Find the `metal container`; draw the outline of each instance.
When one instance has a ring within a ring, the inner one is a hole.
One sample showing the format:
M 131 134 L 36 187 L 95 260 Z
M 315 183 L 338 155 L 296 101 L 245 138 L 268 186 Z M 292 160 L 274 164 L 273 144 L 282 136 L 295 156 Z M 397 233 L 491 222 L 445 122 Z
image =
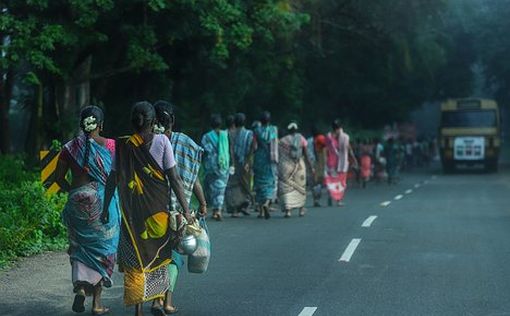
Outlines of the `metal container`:
M 195 236 L 190 234 L 191 235 L 185 235 L 181 240 L 177 247 L 177 252 L 184 255 L 190 255 L 194 253 L 197 248 L 198 245 L 197 240 Z

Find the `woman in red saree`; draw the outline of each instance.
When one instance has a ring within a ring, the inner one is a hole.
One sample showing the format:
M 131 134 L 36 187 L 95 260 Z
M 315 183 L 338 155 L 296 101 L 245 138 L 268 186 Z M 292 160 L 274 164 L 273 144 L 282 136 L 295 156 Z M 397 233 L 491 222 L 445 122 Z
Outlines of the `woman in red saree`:
M 330 204 L 334 201 L 340 207 L 344 206 L 343 199 L 347 184 L 347 176 L 349 169 L 349 155 L 353 160 L 355 165 L 357 165 L 357 161 L 350 145 L 350 138 L 348 134 L 344 132 L 339 120 L 335 120 L 332 124 L 332 131 L 328 133 L 325 151 L 326 159 L 326 163 L 324 183 L 328 190 L 329 194 Z

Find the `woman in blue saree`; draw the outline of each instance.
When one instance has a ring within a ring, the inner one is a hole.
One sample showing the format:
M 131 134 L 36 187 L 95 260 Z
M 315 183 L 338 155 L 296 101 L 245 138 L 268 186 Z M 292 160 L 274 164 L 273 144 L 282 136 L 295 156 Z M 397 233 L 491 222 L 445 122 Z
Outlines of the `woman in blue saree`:
M 225 193 L 229 177 L 230 155 L 230 146 L 227 131 L 220 129 L 222 122 L 220 115 L 213 115 L 211 119 L 211 124 L 212 130 L 205 134 L 202 138 L 201 144 L 204 150 L 204 172 L 205 170 L 204 186 L 207 204 L 212 208 L 212 216 L 214 220 L 222 221 L 222 211 L 225 199 Z
M 278 149 L 278 132 L 277 127 L 270 124 L 271 116 L 269 112 L 264 112 L 261 119 L 261 125 L 254 129 L 254 141 L 255 147 L 253 171 L 254 173 L 254 187 L 256 195 L 256 201 L 259 205 L 259 218 L 270 219 L 269 208 L 271 201 L 276 197 L 277 177 Z
M 56 171 L 56 181 L 64 191 L 69 192 L 68 201 L 63 211 L 62 216 L 63 221 L 68 230 L 69 246 L 68 251 L 72 268 L 72 278 L 75 296 L 72 308 L 74 312 L 80 313 L 84 311 L 85 296 L 93 295 L 92 315 L 102 315 L 108 313 L 109 309 L 103 306 L 100 298 L 103 286 L 112 287 L 112 275 L 115 263 L 120 230 L 120 213 L 117 193 L 108 210 L 110 221 L 104 225 L 99 218 L 102 214 L 106 180 L 111 170 L 112 159 L 115 153 L 115 140 L 103 138 L 99 135 L 103 124 L 103 112 L 99 107 L 91 106 L 82 109 L 80 121 L 81 133 L 65 145 L 60 155 Z M 66 174 L 70 169 L 72 176 L 72 184 L 66 180 Z

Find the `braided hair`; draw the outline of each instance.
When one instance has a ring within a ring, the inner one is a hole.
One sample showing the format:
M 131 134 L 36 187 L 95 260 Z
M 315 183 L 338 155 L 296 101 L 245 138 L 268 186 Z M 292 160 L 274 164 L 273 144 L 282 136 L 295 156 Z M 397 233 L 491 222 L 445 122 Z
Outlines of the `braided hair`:
M 99 128 L 103 124 L 104 118 L 104 113 L 99 107 L 95 106 L 87 106 L 81 110 L 80 117 L 80 130 L 84 133 L 86 140 L 84 157 L 82 167 L 84 170 L 88 172 L 89 166 L 90 145 L 91 139 L 91 133 Z
M 132 125 L 136 132 L 141 132 L 151 128 L 155 121 L 156 117 L 155 110 L 151 103 L 146 101 L 142 101 L 134 104 L 132 108 L 131 119 Z
M 174 105 L 167 101 L 159 100 L 154 103 L 154 107 L 156 114 L 156 124 L 154 128 L 154 133 L 163 133 L 168 130 L 174 125 L 175 121 L 175 109 Z

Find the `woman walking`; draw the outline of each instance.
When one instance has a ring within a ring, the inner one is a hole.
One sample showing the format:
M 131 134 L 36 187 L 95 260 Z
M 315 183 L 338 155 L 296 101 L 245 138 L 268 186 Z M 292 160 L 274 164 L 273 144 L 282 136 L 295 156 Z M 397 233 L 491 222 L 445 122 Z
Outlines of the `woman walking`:
M 205 170 L 204 186 L 207 203 L 212 209 L 212 218 L 218 221 L 222 221 L 222 210 L 224 205 L 225 193 L 229 176 L 230 158 L 230 149 L 228 132 L 220 129 L 222 124 L 221 116 L 214 114 L 211 118 L 211 130 L 202 137 L 201 144 L 205 151 L 204 162 L 204 172 Z
M 120 213 L 117 193 L 113 194 L 112 202 L 105 210 L 111 220 L 105 224 L 101 223 L 100 216 L 102 212 L 106 180 L 111 171 L 112 159 L 115 153 L 115 140 L 100 137 L 103 126 L 103 113 L 101 109 L 95 106 L 88 106 L 81 111 L 80 120 L 81 133 L 65 145 L 59 157 L 56 172 L 56 181 L 63 190 L 69 193 L 68 200 L 62 214 L 63 221 L 68 230 L 69 244 L 69 253 L 72 269 L 72 279 L 75 296 L 72 308 L 74 312 L 80 313 L 85 310 L 84 303 L 86 296 L 93 295 L 92 314 L 101 315 L 108 313 L 109 309 L 101 305 L 101 297 L 102 287 L 112 287 L 111 277 L 114 269 L 120 229 Z M 72 183 L 67 182 L 66 177 L 67 171 L 71 169 Z
M 313 175 L 315 172 L 307 152 L 307 141 L 298 131 L 298 124 L 293 122 L 288 125 L 287 129 L 289 134 L 281 139 L 279 143 L 279 154 L 278 175 L 279 179 L 278 184 L 278 193 L 279 201 L 282 205 L 286 218 L 290 218 L 292 209 L 299 208 L 299 216 L 304 216 L 305 212 L 306 192 L 306 176 L 305 159 Z
M 253 146 L 253 132 L 245 128 L 246 116 L 242 113 L 237 113 L 235 116 L 235 121 L 236 129 L 232 132 L 233 162 L 235 169 L 234 175 L 231 175 L 229 179 L 226 195 L 227 208 L 232 212 L 232 217 L 237 218 L 240 212 L 245 215 L 250 215 L 247 210 L 253 200 L 251 192 L 251 169 L 250 162 Z
M 339 120 L 335 120 L 332 124 L 332 131 L 327 136 L 327 145 L 325 150 L 327 159 L 326 160 L 326 167 L 325 184 L 328 189 L 330 197 L 330 202 L 334 201 L 340 207 L 345 206 L 342 201 L 347 185 L 347 174 L 349 170 L 349 156 L 353 160 L 355 165 L 357 165 L 357 161 L 350 145 L 350 138 L 348 134 L 344 132 Z
M 256 201 L 259 205 L 259 218 L 270 218 L 269 210 L 270 202 L 275 198 L 276 192 L 277 175 L 278 151 L 278 132 L 277 127 L 270 124 L 271 120 L 271 114 L 267 111 L 263 113 L 261 120 L 261 125 L 255 128 L 254 133 L 255 146 L 254 163 L 253 169 L 254 173 L 254 186 L 256 194 Z
M 157 101 L 154 105 L 156 113 L 157 122 L 154 128 L 155 132 L 164 134 L 169 138 L 172 145 L 177 170 L 179 175 L 183 182 L 183 187 L 187 205 L 190 205 L 193 192 L 199 202 L 199 216 L 207 216 L 207 206 L 202 188 L 198 179 L 198 175 L 202 159 L 203 149 L 198 145 L 187 135 L 183 133 L 173 131 L 175 123 L 175 112 L 174 107 L 171 103 L 164 101 Z M 175 291 L 176 284 L 180 270 L 184 264 L 184 259 L 175 249 L 172 253 L 172 261 L 168 268 L 170 281 L 168 290 L 165 295 L 165 299 L 157 299 L 152 307 L 164 306 L 164 310 L 166 314 L 176 314 L 178 310 L 173 303 L 173 295 Z M 182 211 L 182 209 L 178 203 L 175 195 L 172 191 L 171 198 L 171 209 Z
M 124 300 L 127 305 L 135 305 L 135 316 L 143 315 L 142 303 L 164 297 L 169 288 L 168 266 L 172 257 L 172 249 L 186 223 L 180 213 L 171 213 L 168 209 L 170 198 L 170 186 L 182 208 L 184 217 L 187 221 L 191 220 L 181 180 L 178 174 L 171 144 L 167 136 L 152 134 L 156 118 L 153 106 L 147 102 L 137 102 L 132 109 L 131 120 L 135 133 L 129 137 L 121 138 L 117 142 L 114 170 L 108 179 L 105 200 L 105 211 L 108 206 L 114 189 L 118 184 L 123 219 L 119 249 L 119 268 L 124 274 Z M 155 305 L 151 310 L 154 315 L 163 316 L 167 314 L 162 306 Z M 102 221 L 109 222 L 107 212 L 103 211 Z

